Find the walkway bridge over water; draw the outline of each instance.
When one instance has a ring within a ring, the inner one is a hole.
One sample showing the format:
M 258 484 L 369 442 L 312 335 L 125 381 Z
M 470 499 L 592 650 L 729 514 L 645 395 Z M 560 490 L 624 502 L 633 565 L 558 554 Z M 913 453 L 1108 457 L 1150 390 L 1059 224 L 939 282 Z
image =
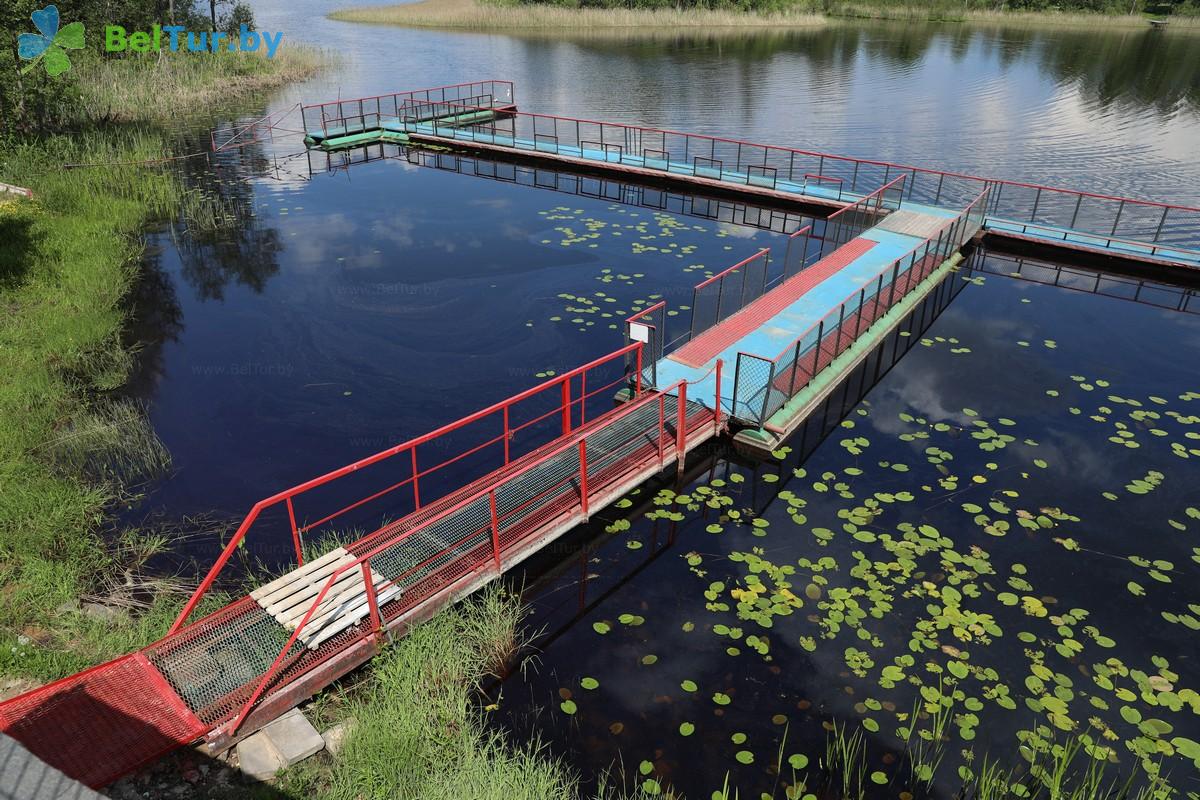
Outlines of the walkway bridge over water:
M 99 787 L 180 745 L 201 739 L 215 751 L 256 729 L 369 659 L 388 640 L 510 569 L 646 480 L 684 466 L 688 451 L 735 427 L 746 450 L 766 451 L 795 427 L 952 269 L 961 248 L 985 230 L 1038 238 L 1145 262 L 1195 267 L 1200 211 L 1117 199 L 639 127 L 516 112 L 511 83 L 488 81 L 303 108 L 311 144 L 331 149 L 373 141 L 424 142 L 558 162 L 621 174 L 662 175 L 721 192 L 824 209 L 828 217 L 792 232 L 781 254 L 761 250 L 694 287 L 691 316 L 675 331 L 663 303 L 627 319 L 625 347 L 462 419 L 267 498 L 253 506 L 165 637 L 146 648 L 0 704 L 0 728 L 70 776 Z M 215 586 L 228 586 L 242 549 L 255 542 L 291 542 L 275 578 L 234 602 L 193 620 Z M 1008 220 L 1021 191 L 1034 206 L 1026 224 Z M 1121 232 L 1153 231 L 1140 241 L 1115 238 Z M 1102 215 L 1111 235 L 1099 235 L 1091 221 Z M 1072 208 L 1070 226 L 1056 226 L 1062 208 Z M 370 532 L 352 541 L 343 532 L 354 525 Z M 324 542 L 324 552 L 306 559 L 306 545 Z

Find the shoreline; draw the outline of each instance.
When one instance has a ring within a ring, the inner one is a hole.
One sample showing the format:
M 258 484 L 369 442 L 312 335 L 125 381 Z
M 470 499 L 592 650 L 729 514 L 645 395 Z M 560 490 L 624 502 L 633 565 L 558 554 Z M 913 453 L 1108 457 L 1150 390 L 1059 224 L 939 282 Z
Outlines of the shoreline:
M 828 10 L 816 10 L 800 3 L 787 10 L 768 13 L 695 9 L 578 8 L 532 3 L 491 3 L 478 0 L 422 0 L 418 2 L 383 6 L 349 7 L 329 12 L 328 19 L 353 23 L 483 32 L 569 32 L 588 34 L 609 33 L 653 37 L 681 29 L 719 33 L 759 30 L 812 28 L 858 21 L 894 21 L 1003 26 L 1037 26 L 1067 28 L 1140 29 L 1151 30 L 1150 17 L 1138 14 L 1111 15 L 1098 12 L 964 10 L 948 6 L 924 5 L 898 6 L 845 3 Z M 1200 17 L 1170 17 L 1167 30 L 1200 30 Z
M 69 109 L 52 123 L 13 134 L 0 145 L 0 181 L 29 189 L 32 196 L 0 195 L 0 262 L 14 265 L 9 281 L 0 271 L 0 305 L 7 310 L 0 325 L 0 367 L 7 377 L 0 399 L 0 471 L 9 501 L 0 512 L 0 590 L 7 598 L 0 616 L 0 696 L 7 696 L 110 659 L 158 638 L 177 610 L 183 578 L 143 575 L 142 565 L 169 545 L 167 533 L 117 528 L 113 509 L 137 496 L 143 481 L 170 471 L 170 458 L 139 405 L 115 397 L 134 367 L 137 345 L 126 340 L 131 298 L 143 274 L 144 234 L 148 227 L 175 218 L 193 203 L 180 175 L 164 163 L 178 156 L 179 138 L 169 129 L 179 108 L 201 108 L 218 101 L 238 101 L 311 75 L 325 63 L 321 54 L 296 50 L 272 60 L 251 55 L 80 60 L 63 90 L 74 95 Z
M 818 27 L 827 23 L 823 15 L 800 9 L 768 14 L 749 14 L 738 12 L 702 10 L 682 11 L 674 9 L 576 8 L 536 4 L 495 4 L 469 0 L 422 0 L 414 3 L 341 9 L 328 13 L 328 18 L 338 21 L 423 28 L 487 31 L 572 31 L 592 33 L 606 31 L 655 35 L 678 28 L 746 30 L 753 29 Z

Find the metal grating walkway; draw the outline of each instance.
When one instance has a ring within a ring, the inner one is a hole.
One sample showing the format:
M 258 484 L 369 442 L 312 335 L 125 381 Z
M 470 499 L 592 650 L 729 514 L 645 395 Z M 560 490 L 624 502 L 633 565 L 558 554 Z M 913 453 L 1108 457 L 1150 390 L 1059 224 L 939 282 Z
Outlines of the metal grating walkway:
M 172 691 L 142 653 L 135 653 L 43 687 L 0 704 L 0 727 L 41 759 L 72 778 L 97 788 L 113 779 L 115 766 L 127 771 L 148 762 L 164 752 L 201 735 L 207 728 Z

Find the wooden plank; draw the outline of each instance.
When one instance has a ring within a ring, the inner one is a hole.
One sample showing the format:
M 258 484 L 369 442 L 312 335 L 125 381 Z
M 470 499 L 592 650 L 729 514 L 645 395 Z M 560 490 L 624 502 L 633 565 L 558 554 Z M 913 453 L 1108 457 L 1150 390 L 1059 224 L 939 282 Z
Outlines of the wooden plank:
M 307 574 L 339 558 L 343 555 L 348 555 L 344 548 L 338 547 L 316 560 L 310 562 L 254 590 L 251 595 L 255 600 L 295 581 L 297 575 Z
M 285 614 L 298 605 L 308 606 L 329 582 L 330 576 L 326 575 L 310 582 L 295 585 L 294 590 L 285 594 L 280 594 L 265 603 L 264 607 L 268 607 L 278 614 Z M 323 602 L 331 601 L 347 590 L 354 588 L 356 576 L 361 584 L 361 575 L 358 567 L 353 567 L 337 577 L 327 592 Z
M 311 623 L 305 628 L 300 637 L 309 649 L 317 649 L 321 643 L 354 624 L 369 614 L 369 605 L 364 592 L 357 604 L 343 610 L 340 617 L 318 625 L 310 630 Z M 400 587 L 393 585 L 377 595 L 379 607 L 399 596 L 401 592 Z
M 357 623 L 369 613 L 370 607 L 361 566 L 352 555 L 343 548 L 337 548 L 326 555 L 275 580 L 251 593 L 256 602 L 285 628 L 295 630 L 311 610 L 312 614 L 299 636 L 300 642 L 313 649 L 332 636 Z M 371 572 L 371 581 L 375 589 L 379 606 L 400 595 L 400 588 L 375 572 Z M 338 569 L 346 569 L 334 581 L 315 610 L 312 605 Z
M 878 224 L 878 228 L 896 233 L 914 236 L 924 239 L 933 236 L 944 226 L 949 224 L 952 220 L 931 214 L 904 209 L 900 209 L 891 213 Z
M 354 602 L 358 602 L 356 598 L 366 601 L 366 592 L 361 579 L 348 590 L 342 592 L 335 598 L 326 597 L 322 602 L 321 607 L 316 610 L 306 626 L 314 625 L 319 626 L 325 622 L 330 615 Z M 289 616 L 289 622 L 285 623 L 289 628 L 295 628 L 300 623 L 311 604 L 311 599 L 298 612 Z M 377 595 L 392 584 L 372 572 L 373 581 Z

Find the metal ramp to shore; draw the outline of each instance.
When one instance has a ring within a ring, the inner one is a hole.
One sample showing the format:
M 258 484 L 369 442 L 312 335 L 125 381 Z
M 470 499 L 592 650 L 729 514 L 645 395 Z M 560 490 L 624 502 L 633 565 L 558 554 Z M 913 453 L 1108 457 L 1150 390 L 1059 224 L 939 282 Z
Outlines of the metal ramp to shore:
M 179 746 L 203 738 L 216 749 L 255 729 L 368 659 L 386 637 L 400 634 L 444 605 L 485 584 L 644 481 L 679 462 L 689 449 L 718 434 L 719 414 L 688 399 L 686 382 L 657 392 L 638 381 L 642 346 L 636 343 L 454 423 L 266 499 L 252 509 L 166 637 L 142 650 L 0 704 L 0 727 L 48 763 L 96 788 Z M 233 603 L 192 623 L 189 618 L 252 530 L 269 535 L 271 512 L 278 512 L 274 532 L 294 542 L 293 568 Z M 339 520 L 368 513 L 409 511 L 370 534 L 305 564 L 302 545 Z M 297 506 L 345 480 L 362 492 L 370 468 L 376 467 L 369 493 L 311 523 L 301 524 Z M 478 477 L 439 497 L 435 488 L 441 472 L 469 466 Z M 622 388 L 630 401 L 613 408 L 613 395 Z M 423 463 L 433 453 L 438 464 Z

